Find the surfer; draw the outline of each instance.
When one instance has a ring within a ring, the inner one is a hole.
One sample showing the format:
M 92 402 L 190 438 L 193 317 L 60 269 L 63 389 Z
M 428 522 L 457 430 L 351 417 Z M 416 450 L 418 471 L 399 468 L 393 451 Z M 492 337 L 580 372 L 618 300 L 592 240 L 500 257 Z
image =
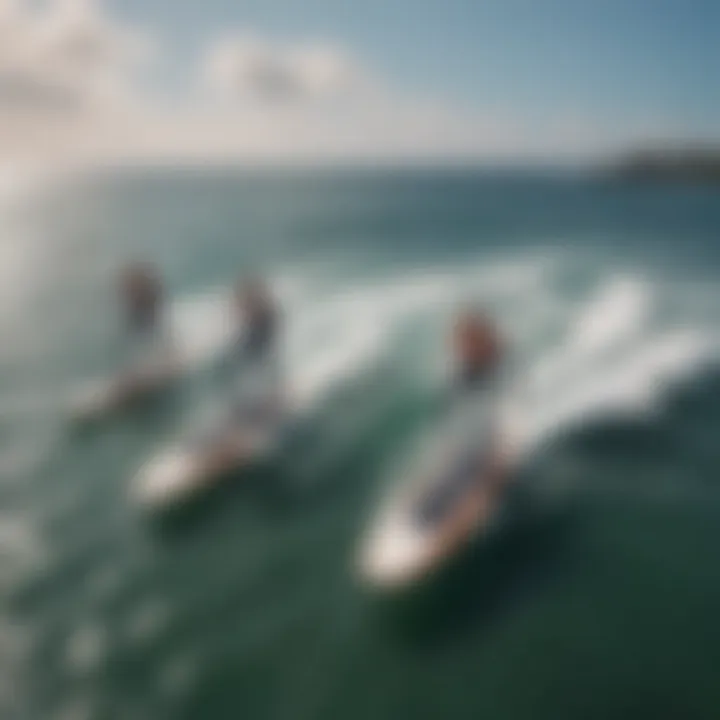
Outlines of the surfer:
M 129 265 L 121 272 L 119 284 L 120 303 L 123 314 L 124 328 L 129 350 L 127 364 L 124 374 L 123 385 L 128 389 L 142 385 L 145 380 L 152 381 L 155 372 L 162 372 L 167 365 L 169 348 L 163 316 L 164 304 L 164 294 L 161 280 L 155 268 L 149 264 L 136 262 Z
M 239 283 L 236 289 L 235 300 L 239 318 L 245 329 L 240 343 L 239 356 L 241 362 L 250 363 L 271 364 L 276 360 L 279 320 L 279 311 L 271 292 L 266 283 L 260 278 L 250 278 Z
M 458 315 L 453 326 L 452 350 L 456 371 L 455 385 L 460 391 L 466 392 L 486 386 L 495 380 L 503 357 L 502 343 L 496 327 L 484 313 L 477 311 L 464 311 Z
M 463 310 L 451 321 L 447 352 L 454 370 L 450 391 L 442 394 L 443 417 L 434 438 L 430 438 L 429 455 L 420 454 L 417 476 L 413 482 L 403 483 L 379 516 L 379 522 L 369 535 L 361 557 L 361 571 L 370 582 L 379 586 L 400 588 L 429 574 L 479 536 L 485 536 L 499 518 L 508 475 L 505 459 L 501 457 L 496 428 L 498 409 L 495 404 L 500 386 L 500 376 L 506 361 L 500 334 L 489 317 L 479 311 Z
M 152 266 L 142 263 L 132 263 L 122 270 L 120 281 L 120 287 L 121 301 L 124 308 L 126 325 L 129 334 L 134 337 L 155 334 L 159 328 L 163 297 L 162 284 L 156 271 Z
M 230 458 L 242 453 L 248 427 L 255 427 L 274 420 L 280 412 L 281 391 L 278 354 L 280 317 L 279 309 L 268 286 L 260 277 L 242 278 L 235 287 L 232 300 L 233 321 L 236 326 L 236 338 L 220 363 L 218 377 L 222 395 L 220 416 L 211 421 L 199 437 L 201 446 L 210 447 L 216 463 L 220 466 L 231 463 Z
M 442 555 L 468 534 L 473 526 L 487 522 L 494 511 L 504 486 L 505 475 L 496 432 L 492 428 L 495 408 L 487 408 L 486 403 L 494 398 L 504 354 L 499 332 L 488 316 L 479 311 L 465 310 L 457 316 L 453 325 L 451 352 L 455 367 L 453 412 L 458 404 L 472 410 L 460 415 L 467 427 L 457 429 L 464 436 L 469 433 L 471 441 L 461 457 L 456 459 L 449 465 L 446 476 L 420 504 L 418 518 L 423 526 L 438 526 L 442 529 L 436 551 Z M 480 417 L 490 418 L 489 426 L 476 427 L 475 413 L 480 403 Z
M 81 391 L 74 403 L 72 413 L 75 418 L 85 421 L 106 416 L 163 389 L 176 375 L 179 368 L 177 357 L 163 322 L 163 293 L 161 281 L 155 269 L 147 264 L 135 262 L 122 269 L 117 280 L 118 303 L 121 316 L 121 329 L 120 366 L 109 380 L 90 384 Z
M 220 368 L 220 376 L 223 384 L 230 384 L 235 392 L 251 383 L 269 385 L 278 383 L 278 340 L 280 321 L 279 310 L 270 290 L 261 278 L 252 277 L 240 279 L 235 287 L 232 302 L 233 323 L 236 327 L 235 338 L 228 352 L 222 360 Z
M 260 278 L 242 278 L 234 288 L 228 303 L 234 336 L 227 350 L 218 360 L 212 380 L 213 390 L 207 414 L 191 431 L 188 437 L 168 453 L 160 455 L 137 477 L 138 496 L 144 504 L 162 506 L 187 498 L 204 487 L 212 485 L 228 473 L 246 468 L 271 453 L 285 427 L 279 369 L 280 309 L 268 285 Z

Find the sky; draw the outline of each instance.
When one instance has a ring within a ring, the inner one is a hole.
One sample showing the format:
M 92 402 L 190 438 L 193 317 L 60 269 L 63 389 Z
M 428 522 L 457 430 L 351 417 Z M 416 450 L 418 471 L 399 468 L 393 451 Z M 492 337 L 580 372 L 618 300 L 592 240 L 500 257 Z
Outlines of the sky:
M 373 158 L 548 159 L 597 157 L 642 144 L 720 141 L 720 96 L 715 79 L 720 68 L 720 2 L 713 0 L 286 0 L 0 0 L 0 132 L 0 151 L 17 156 L 143 159 Z

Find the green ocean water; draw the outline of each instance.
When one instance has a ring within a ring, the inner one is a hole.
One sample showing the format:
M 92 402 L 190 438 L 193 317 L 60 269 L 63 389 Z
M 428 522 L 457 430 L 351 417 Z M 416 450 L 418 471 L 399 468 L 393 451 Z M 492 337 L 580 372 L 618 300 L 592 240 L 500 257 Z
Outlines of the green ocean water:
M 0 328 L 0 717 L 39 720 L 205 718 L 295 719 L 378 718 L 506 719 L 715 718 L 720 714 L 720 575 L 715 556 L 720 539 L 718 322 L 720 305 L 720 194 L 705 188 L 629 185 L 570 175 L 465 170 L 160 170 L 102 173 L 11 192 L 0 199 L 0 246 L 3 295 Z M 511 347 L 513 392 L 523 423 L 523 461 L 512 503 L 523 510 L 492 542 L 475 544 L 428 583 L 395 598 L 379 597 L 359 583 L 354 565 L 360 539 L 421 433 L 431 431 L 443 392 L 446 328 L 455 308 L 471 301 L 494 315 Z M 196 419 L 205 401 L 219 392 L 206 369 L 222 335 L 228 290 L 240 273 L 264 272 L 280 289 L 288 332 L 287 373 L 308 408 L 300 440 L 251 474 L 235 478 L 170 517 L 147 517 L 129 499 L 129 484 L 140 466 Z M 119 358 L 113 273 L 134 256 L 157 262 L 166 280 L 174 324 L 198 360 L 179 388 L 141 410 L 83 430 L 68 422 L 68 402 L 86 380 L 109 375 Z

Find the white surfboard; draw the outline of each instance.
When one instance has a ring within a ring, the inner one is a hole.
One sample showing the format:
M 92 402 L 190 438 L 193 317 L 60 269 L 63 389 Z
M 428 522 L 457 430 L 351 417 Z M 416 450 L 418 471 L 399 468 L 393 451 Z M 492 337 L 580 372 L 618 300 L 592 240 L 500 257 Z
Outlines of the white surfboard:
M 132 492 L 135 500 L 146 509 L 162 509 L 179 504 L 210 488 L 221 478 L 229 473 L 247 468 L 268 457 L 275 449 L 289 420 L 289 415 L 270 411 L 259 417 L 255 416 L 221 419 L 206 437 L 199 437 L 192 431 L 187 438 L 179 440 L 162 450 L 142 468 L 133 481 Z
M 214 455 L 211 449 L 194 449 L 180 445 L 171 446 L 150 461 L 135 478 L 133 485 L 133 494 L 136 501 L 148 510 L 168 508 L 190 499 L 202 491 L 211 487 L 223 475 L 250 466 L 266 456 L 271 442 L 270 436 L 262 437 L 248 428 L 237 433 L 237 443 L 232 450 L 224 450 L 221 456 Z
M 470 419 L 459 415 L 454 423 L 436 436 L 418 456 L 416 468 L 411 470 L 405 481 L 394 487 L 381 506 L 375 520 L 361 543 L 357 561 L 357 571 L 362 581 L 375 588 L 388 590 L 399 589 L 419 581 L 436 570 L 477 536 L 491 530 L 498 513 L 498 493 L 492 490 L 503 470 L 499 465 L 496 444 L 488 426 L 473 426 Z
M 182 375 L 183 367 L 178 360 L 168 358 L 164 361 L 150 364 L 141 371 L 133 375 L 120 375 L 108 379 L 92 381 L 82 387 L 71 401 L 70 416 L 77 421 L 90 421 L 109 416 L 148 398 L 170 386 Z

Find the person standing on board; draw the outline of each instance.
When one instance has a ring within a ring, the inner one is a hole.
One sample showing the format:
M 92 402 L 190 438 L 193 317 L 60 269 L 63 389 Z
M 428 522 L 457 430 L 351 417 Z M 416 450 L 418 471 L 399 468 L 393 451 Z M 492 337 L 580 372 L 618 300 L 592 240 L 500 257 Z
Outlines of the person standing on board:
M 222 394 L 230 394 L 236 414 L 247 415 L 251 407 L 264 412 L 277 409 L 281 391 L 279 366 L 280 312 L 278 305 L 267 283 L 259 277 L 241 278 L 235 286 L 232 301 L 232 322 L 235 328 L 235 336 L 228 351 L 221 360 L 219 367 L 219 378 Z
M 219 415 L 213 414 L 199 436 L 199 445 L 209 452 L 208 461 L 213 468 L 222 469 L 234 465 L 246 450 L 248 430 L 274 422 L 282 410 L 282 391 L 279 367 L 279 340 L 280 314 L 278 306 L 267 284 L 260 278 L 253 277 L 240 279 L 234 289 L 231 306 L 234 337 L 228 350 L 219 361 L 216 378 L 219 389 Z
M 170 350 L 164 316 L 164 290 L 158 273 L 152 265 L 146 263 L 134 262 L 125 267 L 120 274 L 119 291 L 124 331 L 128 349 L 127 355 L 126 380 L 128 384 L 142 383 L 143 379 L 169 361 Z
M 454 366 L 452 414 L 459 410 L 463 425 L 455 428 L 461 437 L 460 454 L 451 459 L 442 481 L 420 504 L 418 514 L 421 525 L 440 526 L 441 534 L 436 549 L 440 557 L 471 535 L 473 529 L 486 523 L 495 511 L 502 495 L 507 475 L 497 432 L 494 428 L 496 408 L 486 405 L 496 399 L 498 381 L 505 354 L 499 332 L 488 316 L 479 311 L 465 310 L 458 314 L 453 323 L 449 350 Z M 478 425 L 477 418 L 486 419 Z

